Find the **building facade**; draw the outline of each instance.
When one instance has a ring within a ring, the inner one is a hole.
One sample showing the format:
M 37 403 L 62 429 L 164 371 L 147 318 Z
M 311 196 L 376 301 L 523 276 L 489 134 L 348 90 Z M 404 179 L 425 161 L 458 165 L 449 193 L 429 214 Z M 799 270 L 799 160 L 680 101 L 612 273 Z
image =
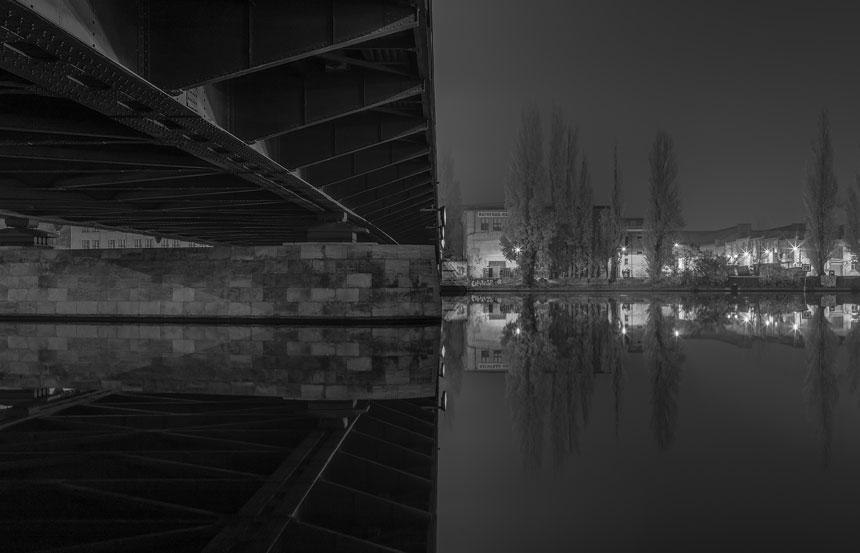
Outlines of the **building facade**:
M 500 243 L 503 233 L 504 224 L 509 215 L 502 205 L 494 205 L 474 206 L 464 208 L 461 220 L 463 231 L 463 259 L 467 262 L 468 278 L 473 281 L 491 283 L 498 283 L 503 279 L 511 276 L 517 268 L 516 262 L 507 260 L 502 253 Z

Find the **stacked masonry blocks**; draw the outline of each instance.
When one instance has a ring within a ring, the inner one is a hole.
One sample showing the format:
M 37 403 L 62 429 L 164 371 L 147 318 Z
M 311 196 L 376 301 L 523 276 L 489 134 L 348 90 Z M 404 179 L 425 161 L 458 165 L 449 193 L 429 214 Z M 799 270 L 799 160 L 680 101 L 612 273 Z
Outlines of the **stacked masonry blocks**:
M 412 327 L 364 327 L 210 326 L 0 323 L 0 387 L 64 387 L 134 391 L 277 396 L 296 399 L 378 399 L 423 397 L 435 394 L 435 381 L 439 360 L 440 326 Z
M 194 248 L 180 249 L 52 250 L 12 248 L 0 248 L 0 314 L 277 317 L 414 317 L 437 316 L 441 315 L 440 286 L 433 246 L 303 243 L 280 246 Z

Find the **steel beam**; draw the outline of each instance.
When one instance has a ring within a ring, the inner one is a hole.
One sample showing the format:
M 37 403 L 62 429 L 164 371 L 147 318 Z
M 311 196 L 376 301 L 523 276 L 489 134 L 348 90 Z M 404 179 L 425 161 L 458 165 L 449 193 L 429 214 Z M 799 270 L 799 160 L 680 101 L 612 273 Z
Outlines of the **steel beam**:
M 347 116 L 331 121 L 291 131 L 267 141 L 269 150 L 278 162 L 292 170 L 313 165 L 341 156 L 353 154 L 380 144 L 402 139 L 426 131 L 428 127 L 427 122 L 420 117 L 407 117 L 383 113 L 376 111 L 368 111 Z
M 345 0 L 331 0 L 327 2 L 304 0 L 285 2 L 281 0 L 257 0 L 253 2 L 237 2 L 233 0 L 150 0 L 147 34 L 149 47 L 148 62 L 151 80 L 165 89 L 185 89 L 247 74 L 380 38 L 387 37 L 413 29 L 417 24 L 418 16 L 414 7 L 406 3 L 371 0 L 356 2 Z
M 428 182 L 432 179 L 429 174 L 431 167 L 429 160 L 420 158 L 406 161 L 355 177 L 324 187 L 325 191 L 342 201 L 348 200 L 352 202 L 362 197 L 369 197 L 369 193 L 376 195 L 384 195 L 393 190 L 397 190 L 403 181 L 415 177 L 426 176 L 421 182 Z
M 368 175 L 378 170 L 394 166 L 400 163 L 418 158 L 430 154 L 430 148 L 425 144 L 402 140 L 382 144 L 351 154 L 334 158 L 328 161 L 308 167 L 303 171 L 303 175 L 307 181 L 316 186 L 324 188 L 359 176 Z
M 380 74 L 365 70 L 321 71 L 298 74 L 285 67 L 245 76 L 229 82 L 228 94 L 231 102 L 232 125 L 230 130 L 237 136 L 247 141 L 255 141 L 273 137 L 289 131 L 332 120 L 423 93 L 424 85 L 419 79 L 386 74 Z

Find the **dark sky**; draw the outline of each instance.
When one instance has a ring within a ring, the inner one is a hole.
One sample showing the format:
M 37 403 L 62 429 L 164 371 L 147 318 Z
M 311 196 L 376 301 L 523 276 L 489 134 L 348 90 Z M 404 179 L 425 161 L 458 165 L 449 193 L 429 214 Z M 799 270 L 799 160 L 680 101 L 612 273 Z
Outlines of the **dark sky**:
M 854 185 L 860 152 L 860 29 L 857 25 L 858 6 L 851 2 L 707 2 L 616 0 L 558 2 L 550 0 L 435 0 L 433 6 L 438 146 L 440 153 L 451 151 L 466 203 L 501 202 L 521 107 L 531 102 L 542 108 L 546 130 L 552 103 L 558 104 L 579 127 L 583 145 L 591 163 L 596 202 L 608 202 L 612 143 L 619 140 L 626 198 L 625 216 L 642 216 L 647 189 L 647 152 L 658 128 L 669 131 L 675 140 L 684 210 L 688 228 L 707 229 L 747 222 L 759 227 L 776 226 L 801 220 L 804 173 L 820 109 L 830 112 L 838 182 L 842 190 Z

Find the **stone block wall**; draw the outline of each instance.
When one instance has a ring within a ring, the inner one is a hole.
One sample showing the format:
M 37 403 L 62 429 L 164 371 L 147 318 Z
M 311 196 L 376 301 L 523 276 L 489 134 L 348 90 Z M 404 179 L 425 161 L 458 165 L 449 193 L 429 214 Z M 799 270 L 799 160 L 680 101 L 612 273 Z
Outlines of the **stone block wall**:
M 440 285 L 433 246 L 306 243 L 282 246 L 87 250 L 55 250 L 0 248 L 0 314 L 112 316 L 308 318 L 435 317 L 441 316 Z
M 67 387 L 83 390 L 106 389 L 155 393 L 189 393 L 267 396 L 309 400 L 328 399 L 382 399 L 428 397 L 435 394 L 440 351 L 441 325 L 418 327 L 211 326 L 86 324 L 0 323 L 0 388 L 36 388 Z

